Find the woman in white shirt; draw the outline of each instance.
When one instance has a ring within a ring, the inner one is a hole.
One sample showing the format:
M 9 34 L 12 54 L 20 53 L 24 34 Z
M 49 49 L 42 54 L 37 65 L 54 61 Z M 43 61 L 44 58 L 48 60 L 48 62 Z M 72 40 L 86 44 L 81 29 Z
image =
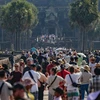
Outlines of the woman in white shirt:
M 65 79 L 67 88 L 67 92 L 68 100 L 79 100 L 79 91 L 78 87 L 74 87 L 72 84 L 72 82 L 73 81 L 74 82 L 78 84 L 79 82 L 79 78 L 80 78 L 82 73 L 80 72 L 75 73 L 76 70 L 73 66 L 69 68 L 70 73 L 71 73 L 69 77 L 69 75 L 66 75 Z M 72 77 L 72 81 L 71 81 L 71 79 Z M 70 76 L 71 76 L 71 77 L 70 79 Z M 79 72 L 79 69 L 78 70 Z
M 49 92 L 49 96 L 48 100 L 53 100 L 54 98 L 54 90 L 52 90 L 62 85 L 64 85 L 65 82 L 63 78 L 59 76 L 56 75 L 57 71 L 57 68 L 52 68 L 51 70 L 51 74 L 47 81 Z M 61 83 L 63 84 L 60 84 Z

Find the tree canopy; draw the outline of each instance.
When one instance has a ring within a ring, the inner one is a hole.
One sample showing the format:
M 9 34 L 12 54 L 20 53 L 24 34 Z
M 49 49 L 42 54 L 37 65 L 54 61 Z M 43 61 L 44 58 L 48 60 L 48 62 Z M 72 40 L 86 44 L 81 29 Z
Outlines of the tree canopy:
M 84 28 L 86 28 L 88 26 L 94 21 L 98 18 L 98 2 L 97 4 L 98 0 L 78 0 L 74 2 L 70 5 L 70 9 L 69 16 L 72 24 L 76 24 Z
M 1 18 L 1 25 L 4 29 L 8 30 L 8 31 L 13 33 L 14 32 L 20 32 L 24 31 L 28 29 L 32 26 L 37 24 L 38 20 L 37 16 L 38 12 L 37 8 L 32 4 L 28 2 L 25 0 L 15 0 L 11 1 L 11 2 L 7 4 L 2 7 Z
M 86 34 L 88 30 L 89 32 L 89 30 L 94 28 L 90 28 L 90 26 L 92 27 L 96 24 L 94 24 L 97 20 L 99 18 L 98 5 L 98 0 L 76 0 L 75 2 L 71 3 L 70 8 L 69 14 L 71 25 L 76 26 L 78 26 L 80 30 L 81 34 L 80 35 L 80 47 L 84 53 L 85 45 L 86 47 L 87 38 Z
M 28 2 L 25 0 L 12 0 L 12 1 L 3 6 L 2 5 L 0 16 L 0 23 L 2 27 L 3 28 L 11 33 L 15 33 L 10 36 L 12 36 L 12 40 L 11 43 L 15 43 L 11 45 L 15 45 L 16 50 L 22 49 L 21 48 L 21 33 L 26 31 L 30 29 L 30 28 L 35 26 L 36 24 L 37 26 L 38 20 L 38 11 L 36 7 L 32 4 Z

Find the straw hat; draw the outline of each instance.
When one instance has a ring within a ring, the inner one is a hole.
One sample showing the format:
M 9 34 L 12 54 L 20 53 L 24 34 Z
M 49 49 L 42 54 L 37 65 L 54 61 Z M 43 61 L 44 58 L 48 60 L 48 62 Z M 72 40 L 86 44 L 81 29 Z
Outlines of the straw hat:
M 90 67 L 87 65 L 85 65 L 84 68 L 84 70 L 89 71 L 90 71 Z
M 83 60 L 81 65 L 87 65 L 86 61 L 84 60 Z
M 60 64 L 64 64 L 64 61 L 62 59 L 58 59 L 58 63 Z
M 24 86 L 27 86 L 35 84 L 34 83 L 34 81 L 30 78 L 25 78 L 23 82 Z

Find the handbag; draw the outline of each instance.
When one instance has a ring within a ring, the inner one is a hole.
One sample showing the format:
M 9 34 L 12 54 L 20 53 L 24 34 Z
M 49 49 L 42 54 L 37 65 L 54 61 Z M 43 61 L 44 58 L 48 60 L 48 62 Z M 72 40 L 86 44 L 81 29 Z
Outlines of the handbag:
M 70 80 L 71 78 L 72 86 L 75 87 L 79 87 L 81 85 L 73 81 L 71 75 L 69 73 Z

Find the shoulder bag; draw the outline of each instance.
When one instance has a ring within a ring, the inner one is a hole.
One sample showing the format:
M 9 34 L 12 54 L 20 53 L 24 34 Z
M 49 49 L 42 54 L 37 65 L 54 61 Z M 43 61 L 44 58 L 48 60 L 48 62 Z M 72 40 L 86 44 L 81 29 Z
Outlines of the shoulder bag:
M 69 73 L 70 80 L 71 78 L 72 86 L 75 87 L 79 87 L 81 85 L 79 84 L 78 84 L 72 80 L 72 78 L 70 74 Z
M 48 87 L 49 89 L 55 81 L 57 77 L 56 75 L 54 79 Z
M 28 72 L 30 76 L 33 80 L 36 84 L 37 83 L 34 78 L 34 77 L 30 71 L 28 71 Z

